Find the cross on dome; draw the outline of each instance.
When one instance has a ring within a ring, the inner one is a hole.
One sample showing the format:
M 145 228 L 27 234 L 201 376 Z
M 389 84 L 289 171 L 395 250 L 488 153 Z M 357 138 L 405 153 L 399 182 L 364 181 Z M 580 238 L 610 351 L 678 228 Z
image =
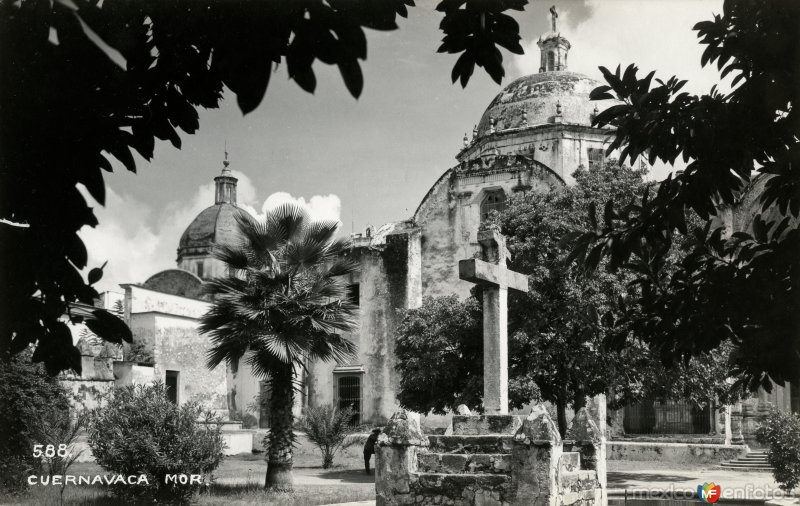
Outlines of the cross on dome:
M 567 70 L 567 55 L 571 46 L 568 40 L 561 35 L 558 31 L 558 19 L 559 15 L 554 4 L 549 10 L 551 19 L 551 31 L 544 34 L 540 37 L 537 43 L 540 49 L 541 54 L 540 73 L 556 71 L 563 71 Z

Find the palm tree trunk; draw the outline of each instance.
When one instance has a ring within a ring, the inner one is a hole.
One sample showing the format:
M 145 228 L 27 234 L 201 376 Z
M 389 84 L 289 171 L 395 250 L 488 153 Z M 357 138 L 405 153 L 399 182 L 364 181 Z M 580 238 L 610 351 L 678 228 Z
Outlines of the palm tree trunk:
M 269 445 L 265 483 L 265 488 L 288 490 L 293 489 L 292 466 L 292 446 L 294 441 L 293 426 L 293 415 L 292 411 L 294 394 L 292 382 L 293 368 L 288 364 L 279 370 L 273 372 L 271 383 L 272 390 L 269 402 L 270 416 L 270 424 Z

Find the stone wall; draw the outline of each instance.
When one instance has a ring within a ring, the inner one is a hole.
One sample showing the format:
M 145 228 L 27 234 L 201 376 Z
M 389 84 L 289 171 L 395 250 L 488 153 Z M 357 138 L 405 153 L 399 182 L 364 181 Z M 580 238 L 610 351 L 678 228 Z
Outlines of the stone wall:
M 154 353 L 156 378 L 164 379 L 168 370 L 178 371 L 178 401 L 182 403 L 188 401 L 200 402 L 206 409 L 227 410 L 227 387 L 225 365 L 221 364 L 211 371 L 206 365 L 206 355 L 209 348 L 208 337 L 198 334 L 197 321 L 169 315 L 155 315 L 155 346 Z
M 579 411 L 568 431 L 569 440 L 562 440 L 554 423 L 544 408 L 536 407 L 526 419 L 511 415 L 454 415 L 452 424 L 453 435 L 427 437 L 421 432 L 418 415 L 401 410 L 395 413 L 379 437 L 376 456 L 376 506 L 406 505 L 410 504 L 468 506 L 486 505 L 505 506 L 518 505 L 549 506 L 564 505 L 587 506 L 603 506 L 607 504 L 606 459 L 605 437 L 585 408 Z
M 125 285 L 125 314 L 135 340 L 143 342 L 151 349 L 154 361 L 153 378 L 165 381 L 167 371 L 178 371 L 178 402 L 197 401 L 207 409 L 227 412 L 227 377 L 224 364 L 210 371 L 206 365 L 206 354 L 210 346 L 209 339 L 198 332 L 199 318 L 209 309 L 209 303 L 205 301 L 163 293 L 135 285 Z
M 335 402 L 335 382 L 338 378 L 337 365 L 361 371 L 355 373 L 361 377 L 362 422 L 375 425 L 385 423 L 398 406 L 395 397 L 396 387 L 399 381 L 395 367 L 395 330 L 398 326 L 399 310 L 418 306 L 421 302 L 422 285 L 421 278 L 421 239 L 419 231 L 403 224 L 399 224 L 368 247 L 355 248 L 351 253 L 359 263 L 359 272 L 350 279 L 350 283 L 359 285 L 359 328 L 346 336 L 357 344 L 357 356 L 347 363 L 338 364 L 330 362 L 310 364 L 307 386 L 309 403 L 313 405 L 331 404 Z
M 641 462 L 666 462 L 688 467 L 696 465 L 717 465 L 723 462 L 734 460 L 747 454 L 748 448 L 742 445 L 702 444 L 659 442 L 613 441 L 608 443 L 608 460 L 636 461 Z
M 153 383 L 155 379 L 155 368 L 151 365 L 142 365 L 132 362 L 122 361 L 118 361 L 114 363 L 114 369 L 115 385 L 119 386 L 136 385 L 145 385 Z

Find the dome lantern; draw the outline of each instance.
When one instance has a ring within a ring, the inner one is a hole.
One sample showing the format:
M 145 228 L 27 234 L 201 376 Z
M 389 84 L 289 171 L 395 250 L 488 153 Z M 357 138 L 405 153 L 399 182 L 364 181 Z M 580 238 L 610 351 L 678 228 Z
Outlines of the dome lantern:
M 571 46 L 568 40 L 562 36 L 558 30 L 558 14 L 554 5 L 550 8 L 551 18 L 551 31 L 544 34 L 540 37 L 537 43 L 540 49 L 540 73 L 547 72 L 567 70 L 567 56 Z
M 214 180 L 216 185 L 215 196 L 215 204 L 222 204 L 226 203 L 236 206 L 236 192 L 238 179 L 232 176 L 229 167 L 230 163 L 228 159 L 228 153 L 226 148 L 225 153 L 225 158 L 223 162 L 223 168 L 220 176 L 215 177 Z

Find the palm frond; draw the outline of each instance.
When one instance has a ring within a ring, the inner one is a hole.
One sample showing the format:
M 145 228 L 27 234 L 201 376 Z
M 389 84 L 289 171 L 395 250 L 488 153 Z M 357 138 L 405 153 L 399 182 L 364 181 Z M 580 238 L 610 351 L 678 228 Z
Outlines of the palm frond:
M 275 249 L 288 242 L 293 238 L 301 236 L 307 224 L 311 222 L 310 217 L 304 208 L 292 202 L 287 202 L 273 209 L 267 213 L 265 224 L 266 234 L 276 240 L 276 245 L 271 249 Z
M 325 276 L 330 277 L 335 277 L 346 276 L 357 272 L 359 265 L 355 259 L 348 257 L 340 257 L 335 259 L 326 266 Z
M 224 278 L 215 278 L 208 281 L 203 285 L 203 289 L 204 293 L 214 296 L 233 294 L 245 293 L 247 289 L 247 281 L 236 277 L 228 277 Z
M 220 260 L 230 267 L 240 270 L 244 270 L 251 265 L 251 258 L 244 243 L 240 242 L 240 244 L 234 245 L 230 245 L 220 244 L 215 246 L 212 252 L 213 257 Z
M 352 242 L 350 238 L 336 238 L 329 244 L 324 258 L 327 260 L 338 258 L 344 258 L 347 253 L 349 253 L 352 248 Z
M 244 210 L 241 210 L 234 215 L 237 225 L 237 230 L 242 239 L 238 246 L 248 258 L 248 266 L 258 268 L 270 264 L 270 259 L 269 252 L 277 248 L 279 244 L 279 240 L 270 234 L 266 223 L 257 219 Z

